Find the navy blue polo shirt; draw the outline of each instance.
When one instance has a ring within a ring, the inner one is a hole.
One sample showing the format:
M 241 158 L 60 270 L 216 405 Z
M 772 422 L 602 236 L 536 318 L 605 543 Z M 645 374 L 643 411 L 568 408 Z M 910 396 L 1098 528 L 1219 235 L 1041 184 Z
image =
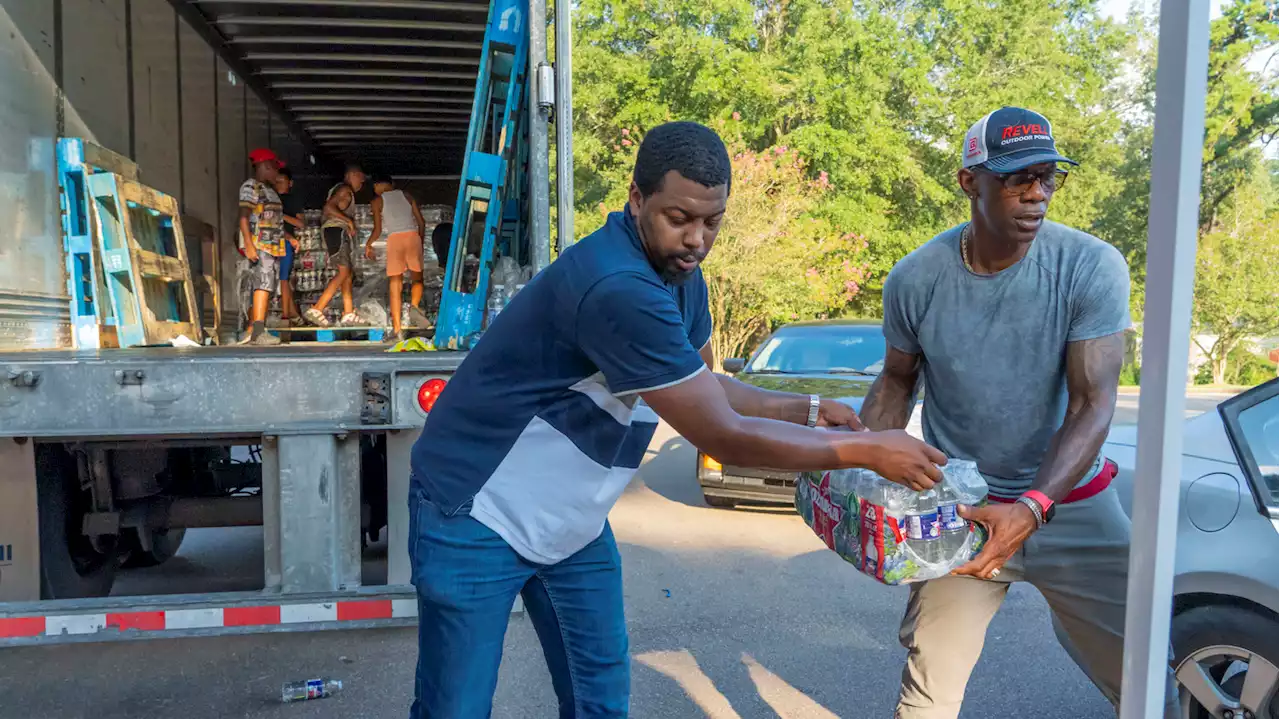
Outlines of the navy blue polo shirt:
M 707 290 L 700 268 L 683 285 L 666 284 L 645 255 L 630 210 L 611 214 L 602 228 L 571 247 L 530 282 L 499 315 L 461 365 L 433 407 L 412 453 L 413 486 L 448 514 L 463 510 L 496 532 L 527 560 L 548 565 L 563 560 L 598 537 L 610 510 L 641 463 L 657 425 L 657 416 L 638 399 L 641 393 L 681 383 L 707 369 L 699 353 L 712 336 Z

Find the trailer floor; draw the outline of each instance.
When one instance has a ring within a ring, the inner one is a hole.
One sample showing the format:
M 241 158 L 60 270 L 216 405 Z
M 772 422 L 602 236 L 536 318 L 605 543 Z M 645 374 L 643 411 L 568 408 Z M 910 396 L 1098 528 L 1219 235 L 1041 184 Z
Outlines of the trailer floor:
M 0 352 L 0 364 L 8 363 L 23 364 L 49 362 L 107 362 L 153 361 L 161 359 L 186 360 L 224 360 L 274 358 L 299 359 L 346 358 L 386 354 L 391 347 L 392 343 L 361 341 L 305 342 L 296 341 L 273 346 L 249 346 L 231 345 L 194 348 L 180 348 L 159 346 L 121 349 L 75 350 L 51 350 Z M 461 357 L 463 353 L 441 351 L 425 353 L 397 353 L 408 357 L 419 356 Z
M 820 543 L 793 512 L 774 509 L 717 510 L 704 507 L 695 479 L 693 449 L 663 426 L 641 476 L 620 501 L 611 518 L 621 549 L 633 661 L 632 715 L 638 719 L 883 717 L 891 714 L 903 655 L 896 634 L 907 591 L 882 587 L 857 574 Z M 0 717 L 7 719 L 75 719 L 373 718 L 406 717 L 412 693 L 417 638 L 412 628 L 68 645 L 0 650 Z M 1031 588 L 1016 585 L 990 629 L 986 649 L 968 690 L 963 719 L 1109 719 L 1115 714 L 1055 642 L 1045 601 Z M 543 719 L 556 716 L 555 699 L 534 631 L 526 618 L 512 618 L 493 713 L 500 719 Z M 294 705 L 279 704 L 281 682 L 322 676 L 344 680 L 344 691 L 335 698 Z M 240 540 L 208 544 L 190 559 L 207 565 L 234 567 L 234 560 L 204 555 L 249 550 Z

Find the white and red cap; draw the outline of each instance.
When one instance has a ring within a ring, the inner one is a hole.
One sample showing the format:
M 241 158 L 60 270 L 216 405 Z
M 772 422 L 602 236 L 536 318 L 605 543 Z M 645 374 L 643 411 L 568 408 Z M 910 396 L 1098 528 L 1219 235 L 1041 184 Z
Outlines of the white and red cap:
M 962 151 L 962 167 L 968 168 L 980 165 L 995 173 L 1012 173 L 1033 165 L 1052 162 L 1062 162 L 1074 165 L 1078 163 L 1060 154 L 1053 139 L 1050 123 L 1043 115 L 1026 109 L 1006 106 L 990 113 L 971 126 L 966 135 Z

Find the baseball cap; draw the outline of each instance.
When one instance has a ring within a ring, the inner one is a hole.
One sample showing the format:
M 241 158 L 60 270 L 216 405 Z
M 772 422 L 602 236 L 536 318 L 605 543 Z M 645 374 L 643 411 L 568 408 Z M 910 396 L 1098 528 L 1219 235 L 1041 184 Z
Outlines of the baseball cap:
M 264 148 L 253 149 L 249 154 L 249 161 L 254 165 L 269 161 L 275 161 L 280 168 L 286 165 L 272 150 Z
M 962 152 L 962 167 L 967 168 L 982 165 L 993 172 L 1006 173 L 1016 172 L 1032 165 L 1051 162 L 1063 162 L 1074 165 L 1078 163 L 1060 154 L 1053 139 L 1050 122 L 1042 115 L 1027 109 L 1006 106 L 990 113 L 971 126 L 966 135 Z

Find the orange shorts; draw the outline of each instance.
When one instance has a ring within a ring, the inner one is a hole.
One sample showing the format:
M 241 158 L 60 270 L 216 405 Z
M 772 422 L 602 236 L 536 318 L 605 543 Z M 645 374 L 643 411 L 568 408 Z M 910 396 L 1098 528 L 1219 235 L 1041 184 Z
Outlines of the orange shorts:
M 403 275 L 406 270 L 421 273 L 423 269 L 423 246 L 422 239 L 415 231 L 405 231 L 390 234 L 387 239 L 387 277 L 395 277 Z

